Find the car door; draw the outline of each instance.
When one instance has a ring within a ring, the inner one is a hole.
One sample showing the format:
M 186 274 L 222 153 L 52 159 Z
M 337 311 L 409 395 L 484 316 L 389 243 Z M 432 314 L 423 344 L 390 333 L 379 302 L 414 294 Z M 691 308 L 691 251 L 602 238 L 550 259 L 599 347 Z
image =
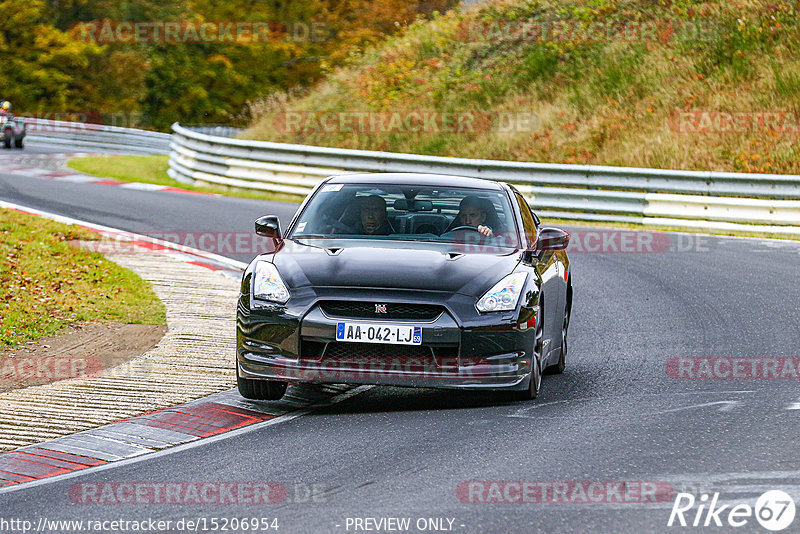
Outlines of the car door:
M 561 289 L 560 284 L 559 262 L 554 251 L 546 251 L 532 257 L 532 264 L 540 274 L 542 281 L 542 295 L 544 303 L 543 350 L 544 362 L 548 366 L 550 352 L 560 347 L 561 333 L 561 325 L 558 320 L 560 300 L 559 295 Z M 527 202 L 521 194 L 515 191 L 516 196 L 522 218 L 524 232 L 528 238 L 528 243 L 534 242 L 538 232 L 537 220 L 533 214 Z

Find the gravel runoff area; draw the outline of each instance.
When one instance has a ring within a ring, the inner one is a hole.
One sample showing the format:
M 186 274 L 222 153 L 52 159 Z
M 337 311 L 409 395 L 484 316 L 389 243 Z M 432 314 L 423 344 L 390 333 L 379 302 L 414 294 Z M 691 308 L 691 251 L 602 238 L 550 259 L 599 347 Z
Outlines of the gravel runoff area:
M 110 260 L 133 271 L 150 283 L 167 310 L 167 332 L 156 346 L 142 355 L 110 369 L 94 369 L 80 377 L 0 393 L 0 451 L 9 450 L 82 431 L 147 412 L 185 402 L 229 389 L 235 385 L 234 359 L 235 347 L 234 324 L 239 282 L 206 268 L 188 263 L 183 259 L 167 254 L 150 252 L 142 248 L 126 254 L 107 254 Z

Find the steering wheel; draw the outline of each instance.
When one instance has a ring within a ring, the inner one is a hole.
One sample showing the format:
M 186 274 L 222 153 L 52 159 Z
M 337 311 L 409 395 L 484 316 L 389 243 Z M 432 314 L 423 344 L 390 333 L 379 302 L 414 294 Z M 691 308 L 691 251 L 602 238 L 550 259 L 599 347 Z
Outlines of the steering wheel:
M 454 228 L 440 235 L 440 238 L 449 234 L 452 234 L 458 231 L 471 231 L 477 233 L 481 237 L 481 241 L 483 241 L 491 238 L 493 236 L 487 236 L 479 232 L 479 230 L 474 226 L 463 225 Z
M 477 228 L 478 227 L 473 226 L 463 225 L 464 226 L 459 226 L 452 229 L 445 233 L 452 233 L 461 230 L 468 230 L 476 232 L 480 233 L 479 232 Z

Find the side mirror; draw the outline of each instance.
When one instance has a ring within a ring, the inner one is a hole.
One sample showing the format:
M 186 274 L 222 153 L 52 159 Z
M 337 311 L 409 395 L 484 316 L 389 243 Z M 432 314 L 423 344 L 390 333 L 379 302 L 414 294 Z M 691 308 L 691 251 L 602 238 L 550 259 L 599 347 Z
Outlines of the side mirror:
M 255 233 L 260 236 L 271 238 L 277 241 L 281 239 L 279 220 L 276 215 L 268 215 L 259 218 L 255 222 Z
M 570 237 L 569 233 L 557 228 L 548 227 L 539 230 L 538 237 L 535 250 L 538 252 L 564 250 L 568 247 Z

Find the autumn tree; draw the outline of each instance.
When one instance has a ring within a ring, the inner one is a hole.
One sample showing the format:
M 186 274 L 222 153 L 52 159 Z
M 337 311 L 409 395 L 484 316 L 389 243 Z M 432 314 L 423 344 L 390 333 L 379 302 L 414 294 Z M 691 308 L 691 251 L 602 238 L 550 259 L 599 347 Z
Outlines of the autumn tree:
M 209 0 L 0 0 L 0 51 L 4 58 L 4 74 L 0 79 L 0 98 L 12 99 L 17 109 L 30 112 L 51 111 L 90 111 L 103 116 L 124 115 L 138 118 L 138 124 L 165 130 L 174 120 L 186 123 L 227 123 L 246 120 L 247 104 L 267 94 L 315 84 L 323 75 L 326 67 L 343 63 L 350 51 L 376 41 L 425 14 L 453 6 L 455 0 L 380 0 L 231 0 L 224 2 Z M 83 23 L 116 23 L 123 22 L 236 22 L 267 23 L 271 29 L 268 40 L 163 42 L 158 40 L 126 42 L 93 42 L 81 28 Z
M 75 41 L 68 34 L 54 27 L 46 18 L 46 5 L 38 0 L 4 0 L 0 5 L 0 55 L 3 59 L 2 64 L 3 74 L 0 78 L 0 98 L 11 100 L 17 110 L 40 111 L 51 109 L 66 109 L 71 102 L 83 102 L 92 96 L 83 94 L 80 86 L 75 83 L 75 73 L 88 68 L 92 58 L 100 55 L 102 50 L 95 45 Z

